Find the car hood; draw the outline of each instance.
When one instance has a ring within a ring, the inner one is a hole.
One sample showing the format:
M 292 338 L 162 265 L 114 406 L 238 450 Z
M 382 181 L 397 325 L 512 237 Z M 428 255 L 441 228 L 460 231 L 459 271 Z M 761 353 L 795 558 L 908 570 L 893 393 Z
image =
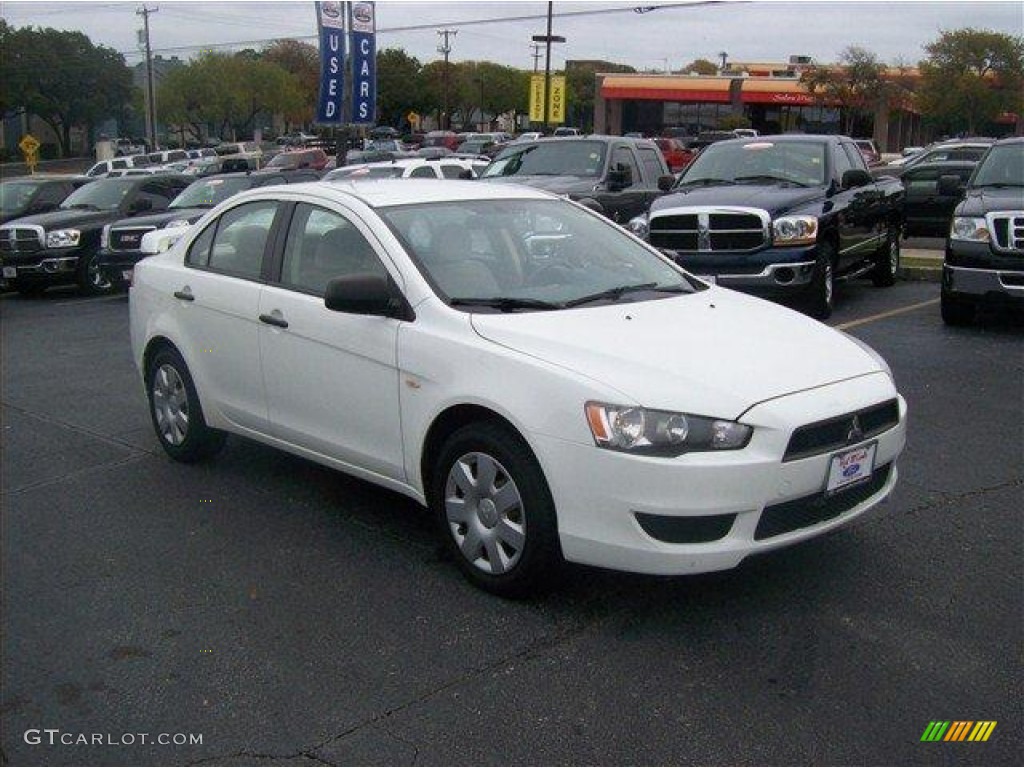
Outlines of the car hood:
M 121 218 L 122 214 L 118 211 L 95 211 L 83 209 L 61 209 L 59 210 L 20 218 L 15 222 L 19 225 L 34 225 L 42 227 L 46 231 L 95 225 L 101 225 L 114 219 Z
M 599 178 L 590 176 L 585 177 L 570 175 L 517 175 L 513 176 L 498 176 L 481 178 L 480 181 L 492 183 L 519 184 L 559 194 L 575 192 L 590 192 L 601 183 Z
M 987 213 L 995 211 L 1007 211 L 1020 210 L 1024 197 L 1024 190 L 1018 187 L 1009 187 L 1003 188 L 987 187 L 968 190 L 967 196 L 959 205 L 956 215 L 961 216 L 982 216 Z
M 697 206 L 714 206 L 747 207 L 762 209 L 774 214 L 783 212 L 823 196 L 824 192 L 823 188 L 808 188 L 785 186 L 778 184 L 739 184 L 703 187 L 696 186 L 674 191 L 655 200 L 651 207 L 651 214 L 666 209 Z
M 574 371 L 622 393 L 627 403 L 668 410 L 680 410 L 721 418 L 737 418 L 755 404 L 785 395 L 884 370 L 879 362 L 854 341 L 823 324 L 774 304 L 719 287 L 697 293 L 656 300 L 547 312 L 472 315 L 472 326 L 481 337 L 500 345 Z

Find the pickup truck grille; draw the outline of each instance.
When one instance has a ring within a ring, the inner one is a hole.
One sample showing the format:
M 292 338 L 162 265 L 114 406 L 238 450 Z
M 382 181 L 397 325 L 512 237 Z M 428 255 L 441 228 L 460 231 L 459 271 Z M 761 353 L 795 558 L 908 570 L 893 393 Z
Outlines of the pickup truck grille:
M 654 214 L 649 221 L 649 236 L 651 244 L 659 248 L 678 251 L 705 252 L 748 252 L 764 247 L 768 242 L 768 218 L 766 212 L 750 209 L 688 209 L 684 212 L 667 211 L 662 215 Z
M 0 229 L 0 253 L 33 253 L 43 249 L 43 229 L 17 227 L 8 229 Z
M 990 214 L 990 221 L 996 248 L 1001 251 L 1024 251 L 1024 213 L 999 213 Z
M 110 233 L 110 249 L 113 251 L 124 252 L 135 252 L 141 250 L 141 243 L 143 235 L 156 229 L 155 225 L 154 226 L 139 227 L 116 229 L 112 229 Z

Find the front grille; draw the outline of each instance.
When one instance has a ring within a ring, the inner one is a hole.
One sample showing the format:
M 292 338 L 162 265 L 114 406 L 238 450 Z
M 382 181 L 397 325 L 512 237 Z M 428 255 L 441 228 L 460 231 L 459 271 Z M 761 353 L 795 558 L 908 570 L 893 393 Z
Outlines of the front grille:
M 1024 214 L 993 214 L 991 220 L 996 247 L 1000 250 L 1024 251 Z
M 821 493 L 766 507 L 762 513 L 755 531 L 755 540 L 763 540 L 815 525 L 837 517 L 862 503 L 880 491 L 888 481 L 892 468 L 890 463 L 877 468 L 869 479 L 840 492 L 830 495 Z
M 710 209 L 684 213 L 667 212 L 663 215 L 654 214 L 649 221 L 649 240 L 655 247 L 677 251 L 716 252 L 749 252 L 765 246 L 767 242 L 765 218 L 753 211 L 734 211 Z
M 33 253 L 43 249 L 42 233 L 35 229 L 23 228 L 0 229 L 0 252 L 7 253 Z
M 831 451 L 860 442 L 883 432 L 897 425 L 899 421 L 899 409 L 897 400 L 893 399 L 877 405 L 829 419 L 800 427 L 792 435 L 783 458 L 784 462 L 791 461 Z
M 116 229 L 110 230 L 110 249 L 116 251 L 139 251 L 141 248 L 141 243 L 143 235 L 157 228 L 153 226 L 143 227 Z

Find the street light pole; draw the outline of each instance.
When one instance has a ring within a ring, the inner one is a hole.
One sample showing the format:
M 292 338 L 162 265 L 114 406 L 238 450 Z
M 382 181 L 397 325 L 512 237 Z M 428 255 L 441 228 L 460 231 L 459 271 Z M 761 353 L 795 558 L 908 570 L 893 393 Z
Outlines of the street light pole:
M 141 9 L 137 9 L 136 14 L 144 16 L 144 24 L 147 87 L 146 92 L 146 109 L 147 141 L 152 152 L 156 149 L 156 113 L 155 104 L 149 24 L 149 14 L 157 12 L 158 8 L 149 8 L 144 5 Z
M 551 42 L 565 43 L 566 38 L 562 36 L 552 36 L 552 26 L 553 2 L 549 0 L 547 11 L 547 35 L 536 35 L 531 38 L 534 42 L 544 42 L 546 46 L 544 92 L 544 96 L 543 125 L 546 130 L 550 121 L 550 96 Z

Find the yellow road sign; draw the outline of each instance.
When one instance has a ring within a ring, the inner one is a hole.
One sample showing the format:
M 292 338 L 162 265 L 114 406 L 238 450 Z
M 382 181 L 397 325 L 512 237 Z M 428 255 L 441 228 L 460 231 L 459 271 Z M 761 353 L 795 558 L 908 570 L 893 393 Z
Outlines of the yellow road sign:
M 539 123 L 544 121 L 544 102 L 545 88 L 544 75 L 540 74 L 535 74 L 531 76 L 530 87 L 529 110 L 529 121 Z
M 25 134 L 19 142 L 19 147 L 25 155 L 34 154 L 36 153 L 40 146 L 40 142 L 35 137 L 30 134 Z
M 566 78 L 560 75 L 556 76 L 552 75 L 550 79 L 551 87 L 549 106 L 549 123 L 562 124 L 565 122 L 565 102 Z

